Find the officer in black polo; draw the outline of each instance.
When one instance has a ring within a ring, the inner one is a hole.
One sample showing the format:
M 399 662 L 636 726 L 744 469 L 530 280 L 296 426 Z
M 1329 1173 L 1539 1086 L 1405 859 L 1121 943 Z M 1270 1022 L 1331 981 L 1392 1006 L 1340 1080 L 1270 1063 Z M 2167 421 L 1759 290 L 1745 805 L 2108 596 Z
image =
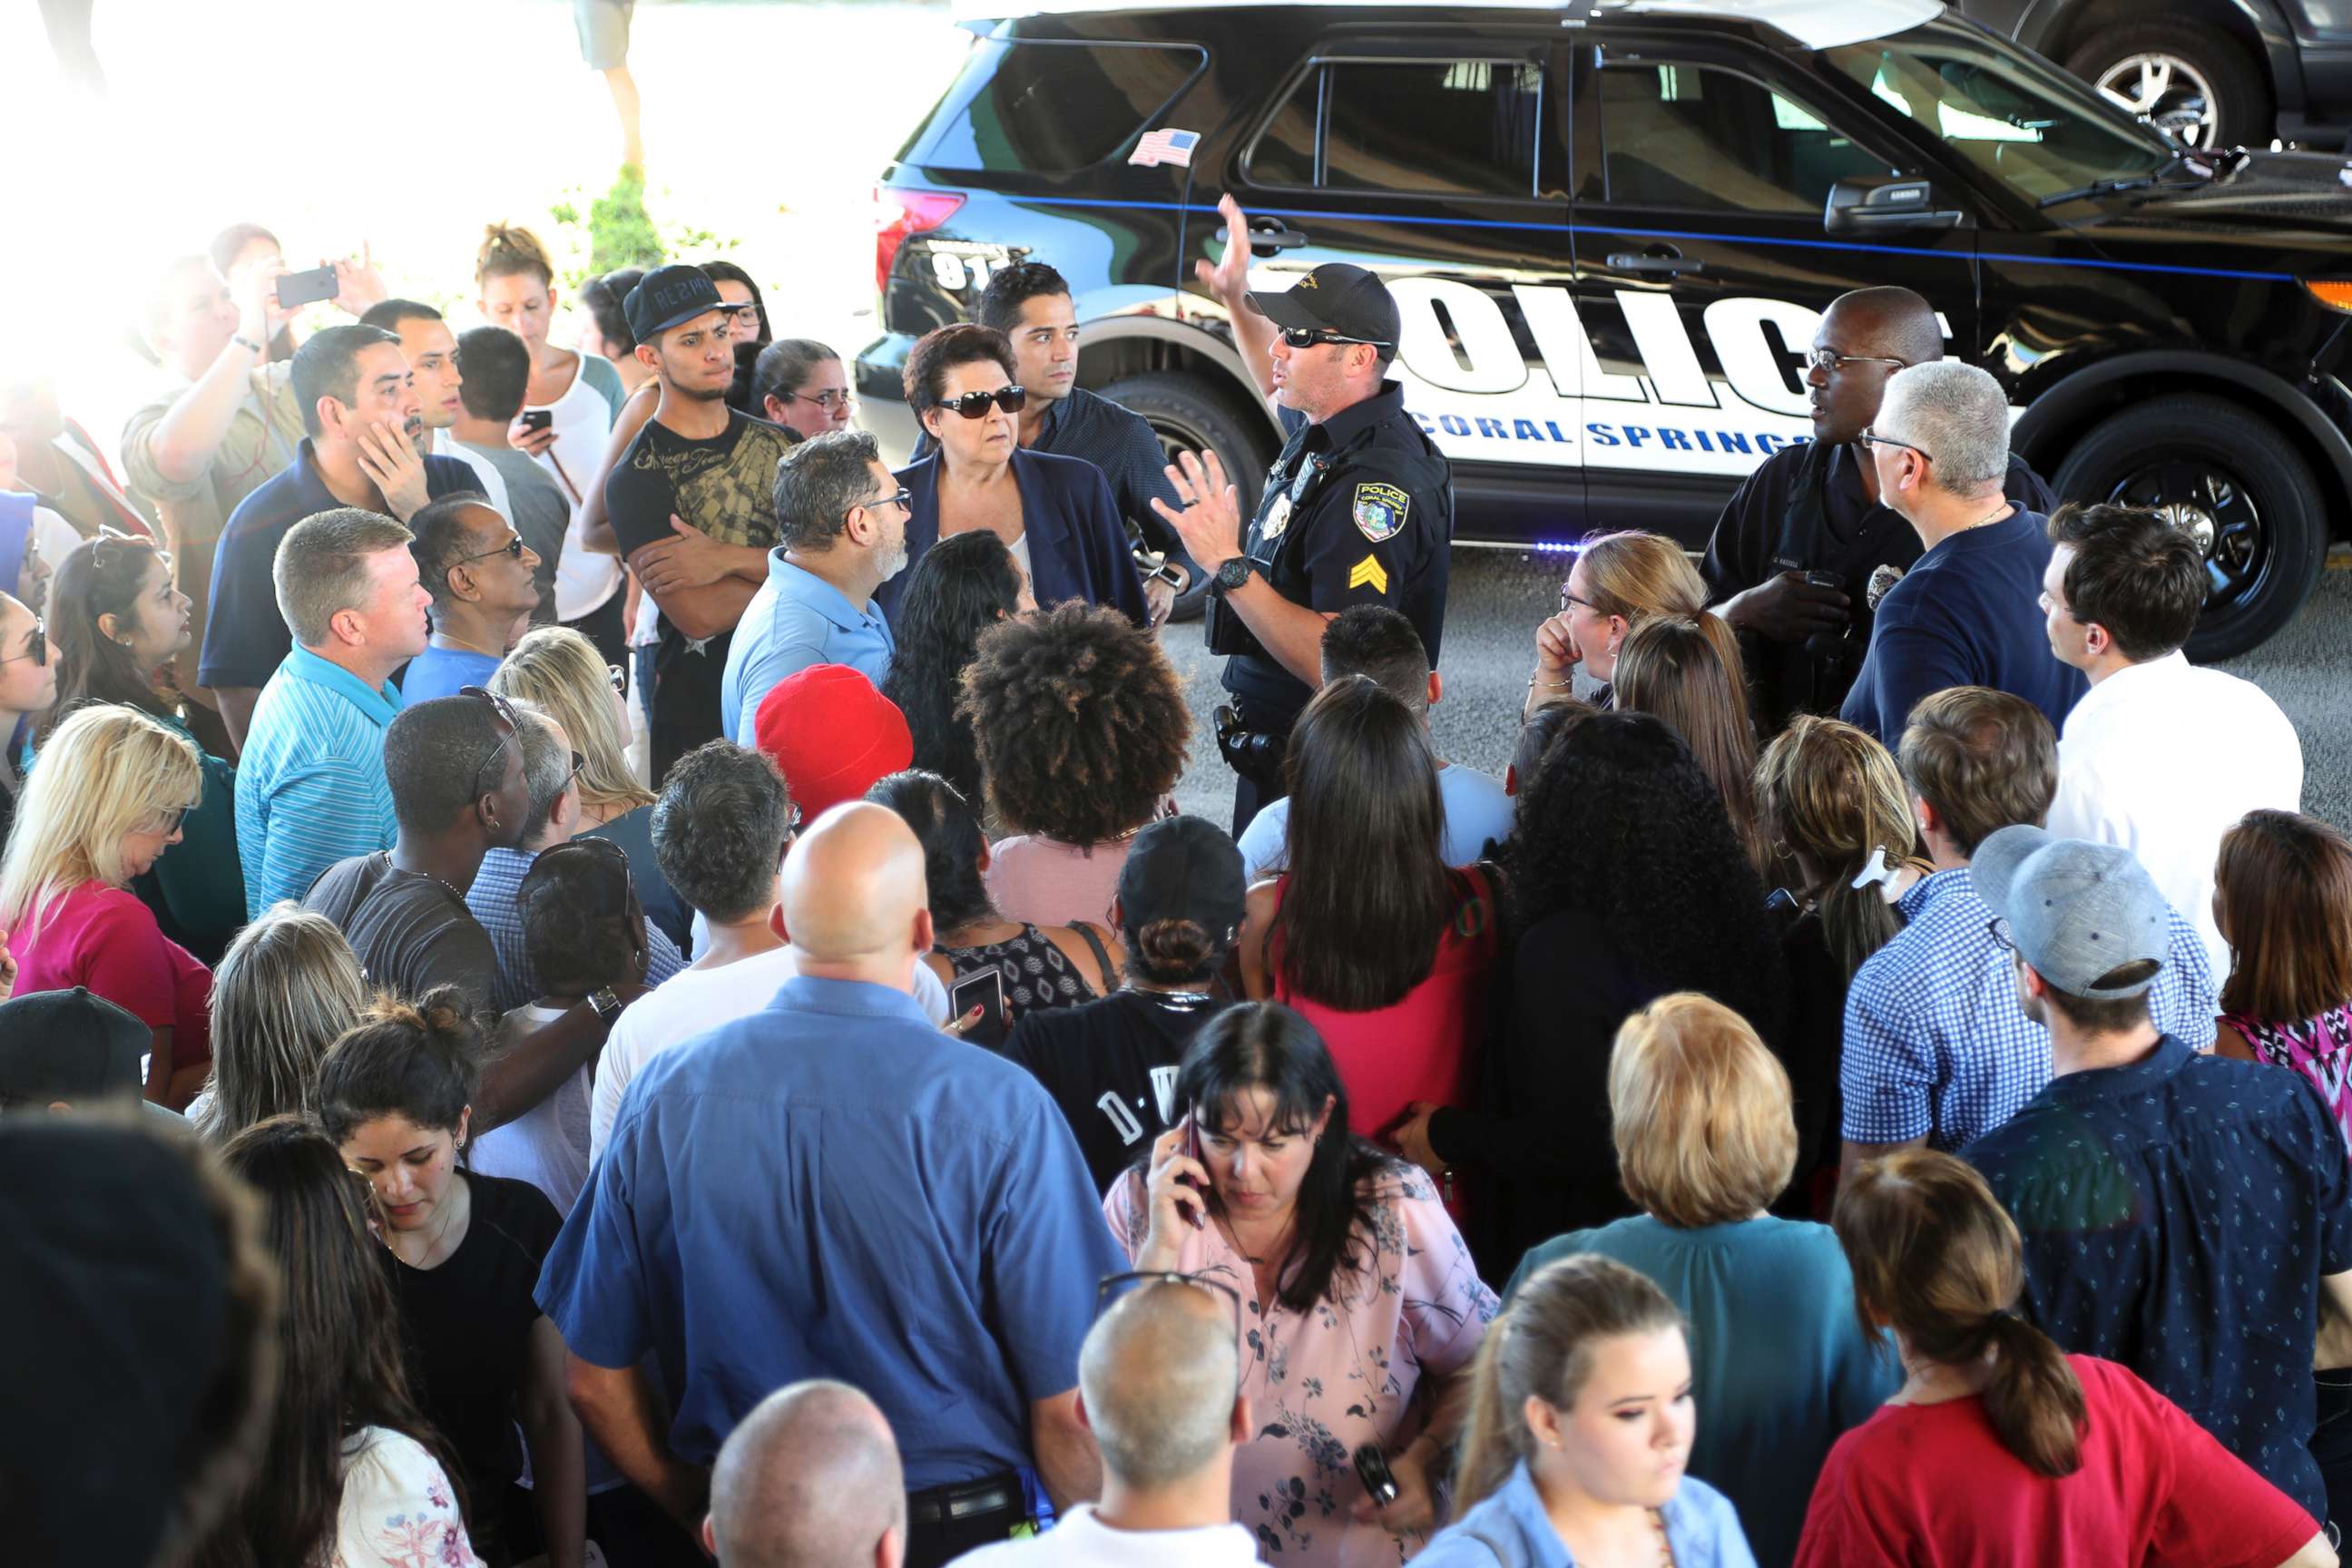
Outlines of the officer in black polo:
M 1171 471 L 1181 506 L 1152 503 L 1179 531 L 1187 552 L 1213 578 L 1206 620 L 1210 651 L 1229 655 L 1222 679 L 1234 701 L 1218 714 L 1219 746 L 1238 774 L 1233 830 L 1238 835 L 1263 805 L 1286 794 L 1281 764 L 1289 731 L 1320 681 L 1320 640 L 1328 621 L 1352 605 L 1375 602 L 1394 607 L 1413 622 L 1434 666 L 1439 654 L 1453 525 L 1450 465 L 1403 407 L 1401 384 L 1385 379 L 1400 332 L 1398 308 L 1384 283 L 1360 266 L 1322 265 L 1283 292 L 1242 291 L 1235 334 L 1246 352 L 1254 340 L 1268 339 L 1266 376 L 1287 437 L 1244 534 L 1235 493 L 1214 454 L 1184 454 Z

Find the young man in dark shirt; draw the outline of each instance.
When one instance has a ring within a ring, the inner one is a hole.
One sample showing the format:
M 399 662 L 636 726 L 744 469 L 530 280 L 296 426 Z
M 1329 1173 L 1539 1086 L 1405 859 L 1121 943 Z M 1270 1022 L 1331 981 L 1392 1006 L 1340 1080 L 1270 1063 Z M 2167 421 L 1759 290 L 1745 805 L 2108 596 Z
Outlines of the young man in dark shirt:
M 722 734 L 720 689 L 735 625 L 768 574 L 767 552 L 780 542 L 772 492 L 778 461 L 795 438 L 788 431 L 730 408 L 724 400 L 734 374 L 730 310 L 709 278 L 694 267 L 671 265 L 646 274 L 624 302 L 639 358 L 659 379 L 657 410 L 606 478 L 604 503 L 621 551 L 659 607 L 659 640 L 650 706 L 651 773 L 656 787 L 677 756 Z M 643 552 L 665 542 L 677 546 L 649 562 Z

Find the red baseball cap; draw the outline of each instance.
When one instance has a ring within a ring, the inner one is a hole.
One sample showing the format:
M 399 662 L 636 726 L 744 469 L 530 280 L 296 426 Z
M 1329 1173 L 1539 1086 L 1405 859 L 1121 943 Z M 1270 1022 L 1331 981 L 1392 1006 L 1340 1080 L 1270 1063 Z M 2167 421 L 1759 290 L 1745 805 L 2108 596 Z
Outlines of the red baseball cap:
M 902 713 L 861 673 L 846 665 L 818 665 L 803 668 L 778 683 L 761 702 L 755 715 L 756 747 L 775 761 L 804 820 L 811 820 L 835 804 L 861 798 L 878 779 L 912 765 L 912 734 Z

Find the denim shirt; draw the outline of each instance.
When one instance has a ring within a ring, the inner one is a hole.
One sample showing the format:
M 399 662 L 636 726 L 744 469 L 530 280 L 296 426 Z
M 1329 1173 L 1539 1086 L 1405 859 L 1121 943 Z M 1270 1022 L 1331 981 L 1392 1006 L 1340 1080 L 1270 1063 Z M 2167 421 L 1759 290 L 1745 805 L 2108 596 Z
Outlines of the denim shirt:
M 1506 1484 L 1433 1540 L 1414 1562 L 1421 1568 L 1572 1568 L 1573 1558 L 1551 1524 L 1525 1460 L 1521 1460 Z M 1757 1568 L 1733 1505 L 1706 1483 L 1686 1476 L 1661 1510 L 1675 1568 Z

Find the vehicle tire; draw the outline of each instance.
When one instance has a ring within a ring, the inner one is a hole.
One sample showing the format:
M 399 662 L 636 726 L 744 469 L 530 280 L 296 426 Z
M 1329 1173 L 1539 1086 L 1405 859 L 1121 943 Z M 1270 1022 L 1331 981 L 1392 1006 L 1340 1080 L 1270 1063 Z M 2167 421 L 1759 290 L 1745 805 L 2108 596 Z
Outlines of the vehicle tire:
M 1179 450 L 1215 451 L 1237 490 L 1244 518 L 1253 515 L 1276 447 L 1262 418 L 1246 407 L 1239 395 L 1196 373 L 1154 371 L 1129 375 L 1098 389 L 1098 395 L 1146 417 L 1171 458 Z M 1208 584 L 1202 582 L 1191 584 L 1175 605 L 1170 619 L 1184 623 L 1202 615 Z
M 2234 657 L 2258 647 L 2292 619 L 2315 584 L 2327 545 L 2326 517 L 2313 469 L 2296 447 L 2271 422 L 2215 396 L 2179 394 L 2119 412 L 2096 424 L 2066 453 L 2053 479 L 2061 499 L 2155 507 L 2198 539 L 2208 562 L 2207 607 L 2187 650 L 2200 663 Z
M 2147 113 L 2187 145 L 2206 149 L 2268 146 L 2273 136 L 2273 108 L 2265 72 L 2237 39 L 2217 26 L 2192 20 L 2168 19 L 2103 29 L 2069 53 L 2065 67 L 2135 113 Z

